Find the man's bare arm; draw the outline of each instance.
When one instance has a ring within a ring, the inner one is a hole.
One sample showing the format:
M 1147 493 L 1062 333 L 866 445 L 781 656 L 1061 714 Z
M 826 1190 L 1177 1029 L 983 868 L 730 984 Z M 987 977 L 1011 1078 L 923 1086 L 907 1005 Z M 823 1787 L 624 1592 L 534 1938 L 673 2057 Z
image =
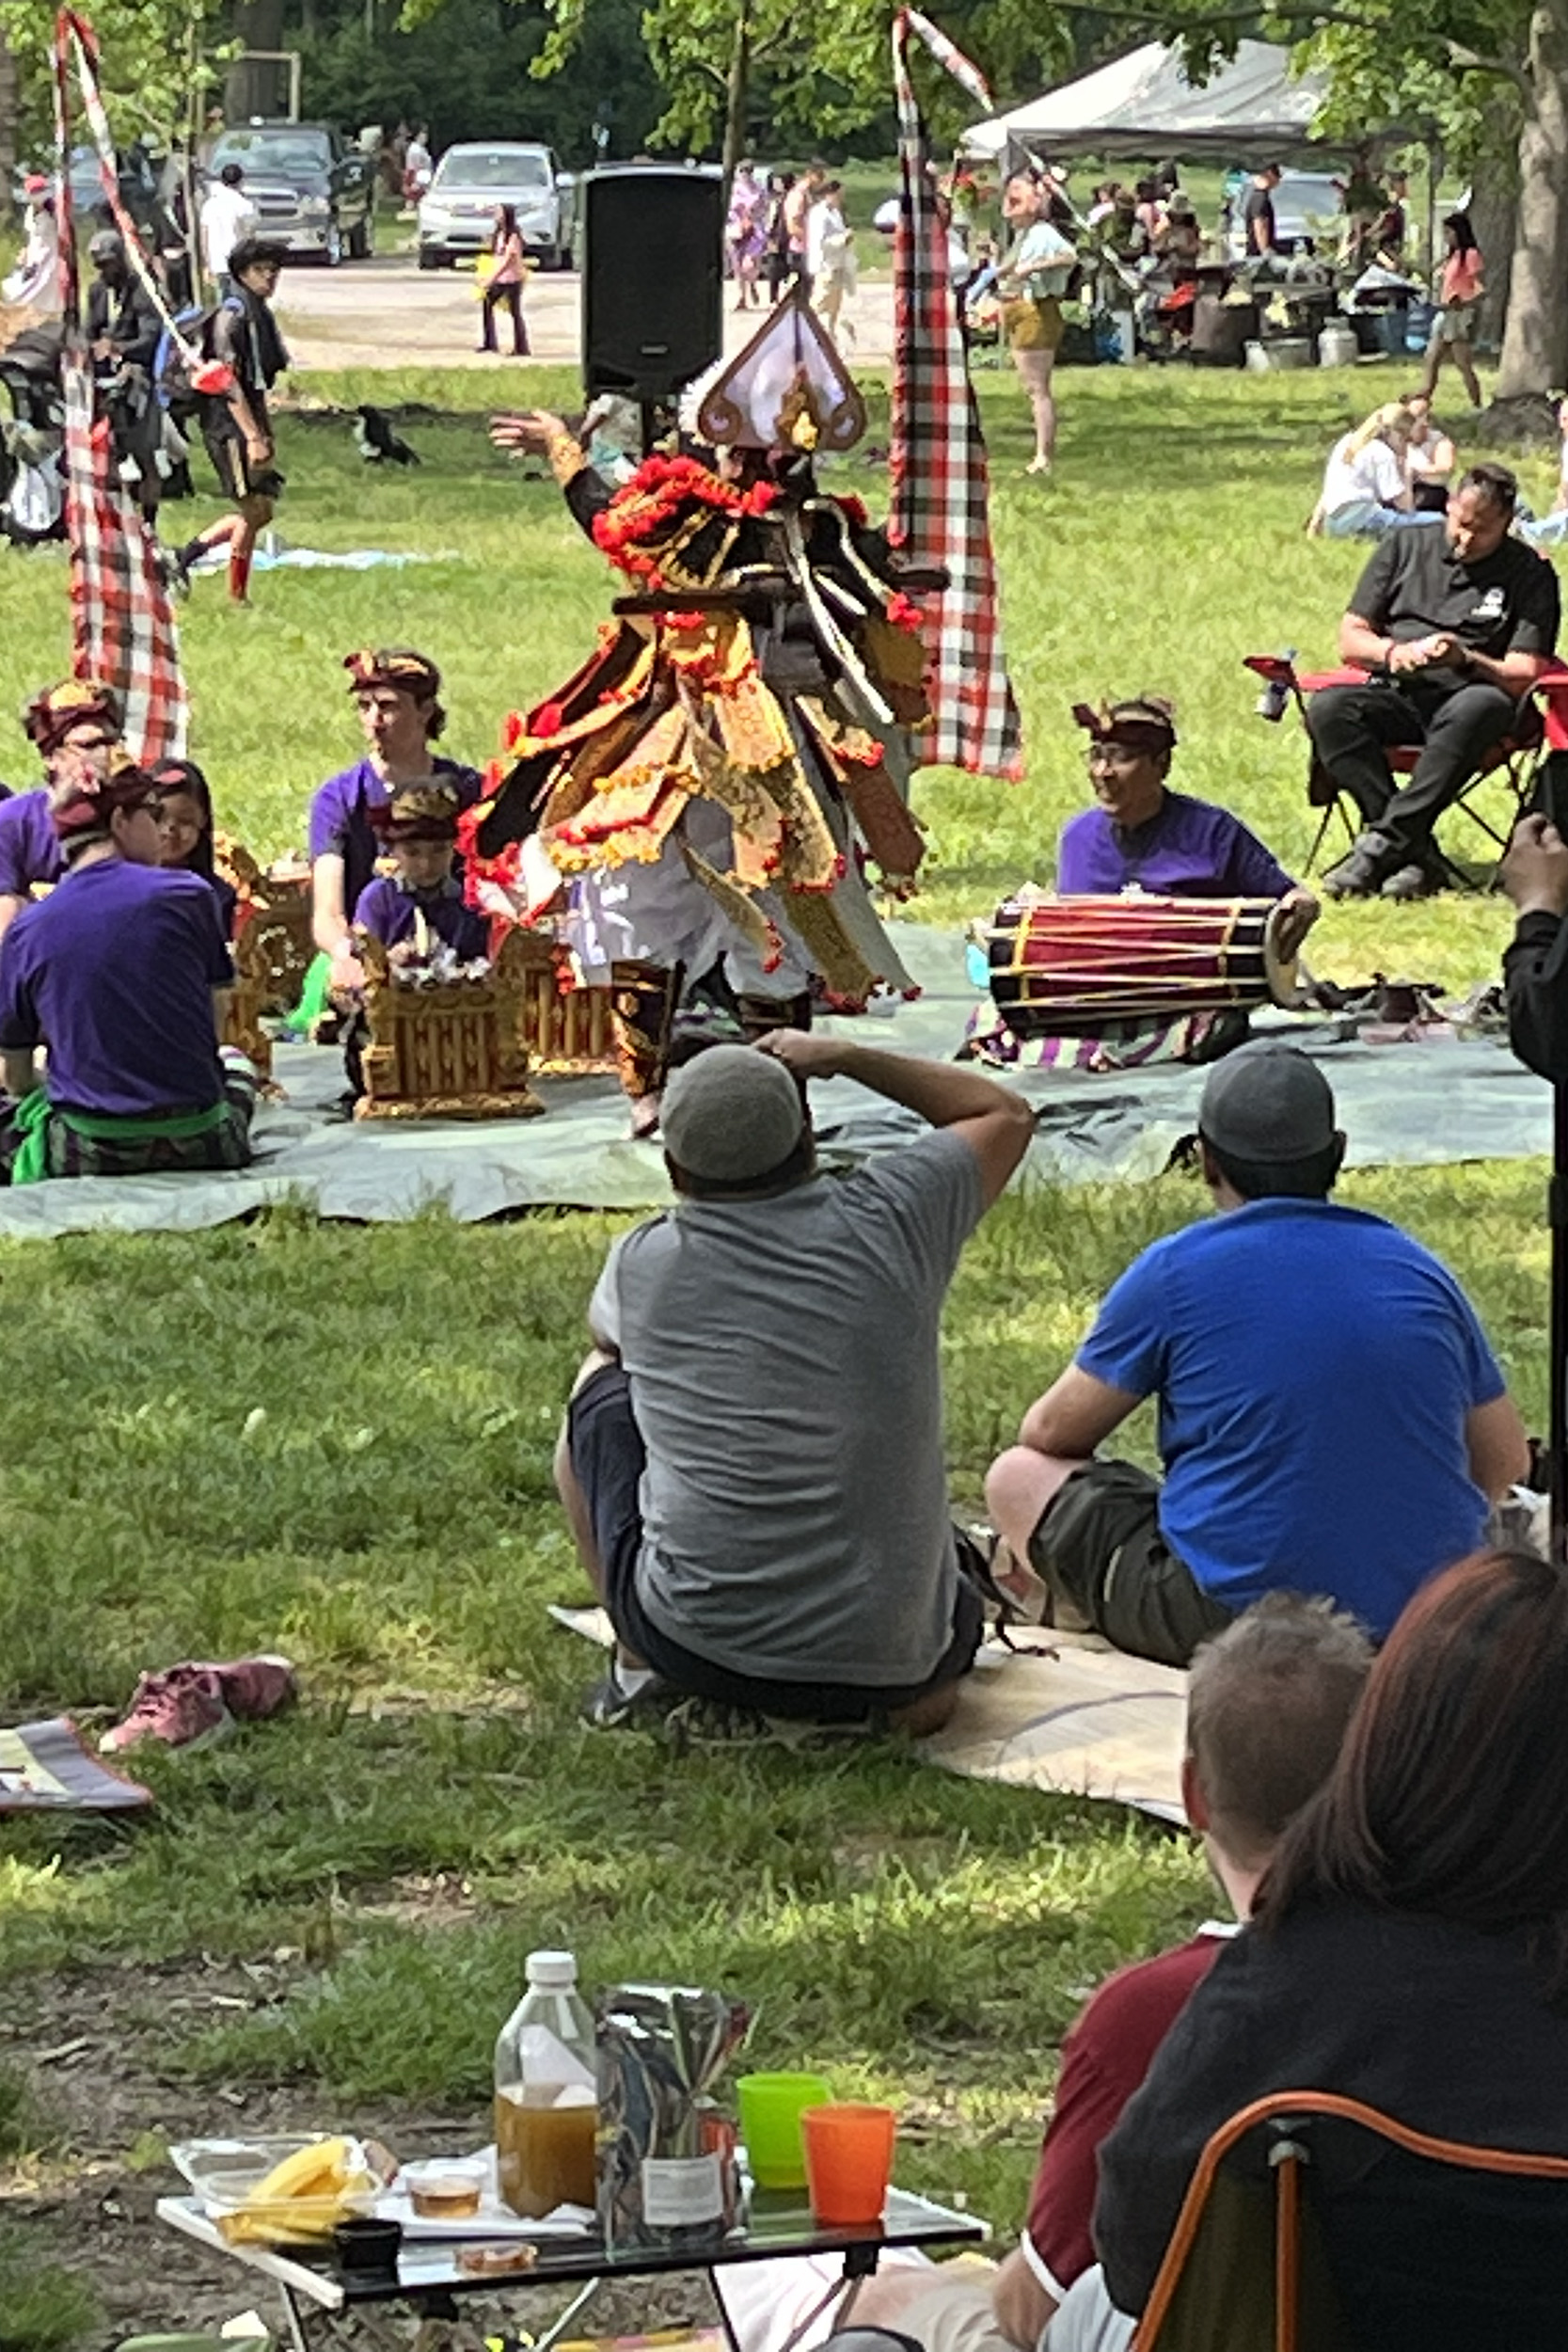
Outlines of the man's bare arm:
M 34 1051 L 6 1049 L 0 1058 L 7 1094 L 13 1100 L 19 1100 L 37 1089 L 41 1083 L 41 1075 Z
M 1042 1454 L 1073 1460 L 1087 1460 L 1143 1401 L 1140 1397 L 1102 1381 L 1072 1363 L 1026 1412 L 1020 1429 L 1020 1443 Z
M 1023 1098 L 961 1064 L 941 1063 L 801 1032 L 780 1031 L 761 1041 L 758 1048 L 784 1061 L 800 1078 L 847 1076 L 888 1100 L 909 1108 L 934 1127 L 959 1132 L 978 1158 L 984 1206 L 990 1207 L 1025 1154 L 1033 1130 L 1033 1114 Z
M 1496 1502 L 1528 1473 L 1530 1453 L 1523 1422 L 1512 1397 L 1506 1394 L 1472 1409 L 1466 1416 L 1465 1432 L 1470 1474 L 1490 1501 Z
M 991 2283 L 992 2311 L 997 2328 L 1022 2352 L 1034 2352 L 1045 2328 L 1058 2308 L 1057 2301 L 1039 2281 L 1021 2249 L 1015 2249 L 1001 2264 Z

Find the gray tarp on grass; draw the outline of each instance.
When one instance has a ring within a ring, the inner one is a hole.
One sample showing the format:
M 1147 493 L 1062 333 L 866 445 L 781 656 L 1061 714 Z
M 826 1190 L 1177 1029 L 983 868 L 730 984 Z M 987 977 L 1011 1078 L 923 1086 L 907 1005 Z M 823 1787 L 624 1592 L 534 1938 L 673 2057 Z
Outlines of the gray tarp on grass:
M 276 1072 L 290 1099 L 259 1114 L 254 1165 L 243 1172 L 55 1181 L 0 1193 L 0 1235 L 191 1229 L 223 1223 L 277 1200 L 302 1200 L 323 1217 L 402 1222 L 437 1204 L 466 1223 L 536 1205 L 645 1209 L 669 1199 L 658 1148 L 627 1140 L 624 1098 L 610 1078 L 538 1082 L 548 1115 L 525 1120 L 351 1123 L 329 1116 L 343 1081 L 340 1057 L 323 1048 L 281 1047 Z M 1341 1037 L 1334 1023 L 1268 1015 L 1323 1060 L 1335 1085 L 1353 1165 L 1433 1164 L 1546 1153 L 1550 1145 L 1550 1089 L 1517 1067 L 1502 1042 L 1478 1039 L 1372 1045 Z M 1167 1066 L 1105 1076 L 1038 1072 L 1016 1079 L 1039 1113 L 1026 1175 L 1067 1183 L 1154 1174 L 1194 1122 L 1203 1073 Z M 891 1015 L 832 1025 L 869 1043 L 945 1058 L 956 1051 L 975 999 L 958 938 L 912 925 L 898 927 L 900 951 L 927 993 Z M 885 1149 L 918 1131 L 919 1121 L 846 1080 L 813 1090 L 823 1150 L 836 1161 Z

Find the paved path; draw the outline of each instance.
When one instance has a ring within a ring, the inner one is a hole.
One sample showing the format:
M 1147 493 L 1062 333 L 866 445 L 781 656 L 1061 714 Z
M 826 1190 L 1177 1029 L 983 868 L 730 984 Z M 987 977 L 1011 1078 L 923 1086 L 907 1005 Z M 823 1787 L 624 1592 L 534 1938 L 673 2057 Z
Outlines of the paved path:
M 515 375 L 519 362 L 476 354 L 479 311 L 471 272 L 420 272 L 411 257 L 387 256 L 332 270 L 302 264 L 289 266 L 280 284 L 278 307 L 292 356 L 301 370 L 457 366 Z M 576 273 L 533 273 L 527 285 L 526 314 L 534 358 L 555 364 L 576 364 L 580 357 L 580 280 Z M 855 338 L 844 337 L 845 356 L 879 368 L 890 362 L 892 344 L 892 285 L 887 277 L 865 281 L 854 306 Z M 725 348 L 733 353 L 746 340 L 761 314 L 735 312 L 726 287 Z M 498 320 L 502 343 L 510 342 L 509 323 Z

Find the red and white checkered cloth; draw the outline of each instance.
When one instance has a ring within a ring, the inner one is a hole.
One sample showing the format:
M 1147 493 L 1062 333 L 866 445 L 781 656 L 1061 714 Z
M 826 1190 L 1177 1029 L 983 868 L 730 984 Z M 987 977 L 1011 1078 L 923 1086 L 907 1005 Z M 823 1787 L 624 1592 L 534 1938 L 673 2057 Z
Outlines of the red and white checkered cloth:
M 901 199 L 894 259 L 896 362 L 892 400 L 890 540 L 912 564 L 943 566 L 950 578 L 948 589 L 924 600 L 928 686 L 935 726 L 918 739 L 922 760 L 1015 779 L 1022 773 L 1021 721 L 1005 662 L 990 523 L 987 453 L 968 367 L 922 120 L 909 74 L 908 40 L 912 32 L 987 109 L 992 102 L 978 71 L 917 10 L 905 7 L 894 18 L 893 56 L 900 131 Z
M 70 559 L 73 676 L 112 688 L 123 701 L 125 747 L 140 765 L 184 755 L 189 707 L 172 605 L 156 542 L 144 524 L 134 498 L 113 477 L 108 421 L 95 419 L 91 370 L 81 356 L 68 356 L 62 373 L 65 402 L 66 513 Z

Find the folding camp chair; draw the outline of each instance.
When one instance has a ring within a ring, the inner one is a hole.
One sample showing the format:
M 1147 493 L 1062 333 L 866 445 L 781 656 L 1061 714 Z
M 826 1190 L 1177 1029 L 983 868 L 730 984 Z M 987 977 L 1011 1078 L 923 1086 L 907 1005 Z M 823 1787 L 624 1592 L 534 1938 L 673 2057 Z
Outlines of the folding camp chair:
M 1133 2352 L 1560 2352 L 1568 2338 L 1568 2158 L 1478 2147 L 1426 2136 L 1360 2101 L 1326 2092 L 1292 2090 L 1251 2103 L 1212 2134 L 1199 2161 L 1132 2344 Z
M 1533 790 L 1544 742 L 1543 698 L 1549 681 L 1559 675 L 1555 666 L 1521 700 L 1513 728 L 1490 748 L 1449 806 L 1464 813 L 1489 838 L 1500 855 Z M 1365 683 L 1366 672 L 1351 666 L 1313 673 L 1300 673 L 1289 654 L 1243 657 L 1243 666 L 1264 681 L 1270 691 L 1259 700 L 1259 713 L 1276 723 L 1293 704 L 1305 728 L 1308 697 L 1329 687 Z M 1314 748 L 1309 756 L 1307 800 L 1322 815 L 1305 870 L 1309 876 L 1315 869 L 1337 811 L 1351 844 L 1364 826 L 1360 813 L 1319 760 Z M 1479 786 L 1499 776 L 1513 796 L 1505 828 L 1500 830 L 1476 802 Z M 1415 744 L 1386 747 L 1386 755 L 1395 777 L 1408 776 L 1416 767 L 1422 747 Z M 1468 879 L 1433 839 L 1433 852 L 1451 884 L 1462 890 L 1472 886 Z M 1562 684 L 1568 688 L 1568 668 L 1560 669 Z

